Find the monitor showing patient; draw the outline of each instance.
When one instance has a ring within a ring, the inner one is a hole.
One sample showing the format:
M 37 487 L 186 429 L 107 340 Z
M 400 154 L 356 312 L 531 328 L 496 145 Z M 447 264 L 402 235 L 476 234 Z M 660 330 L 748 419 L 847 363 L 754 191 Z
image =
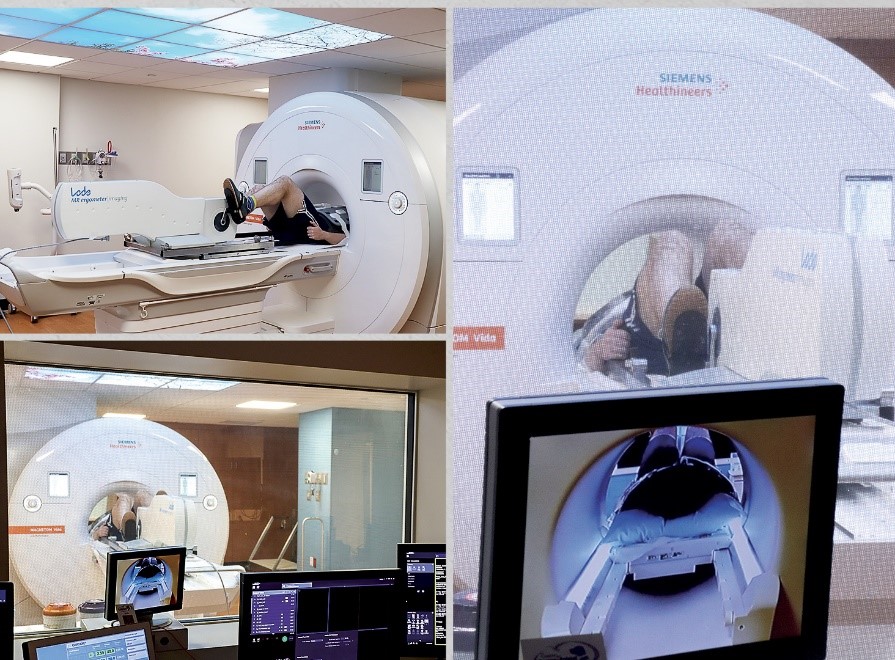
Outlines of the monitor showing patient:
M 107 558 L 106 619 L 115 620 L 121 605 L 133 605 L 138 621 L 151 621 L 154 614 L 181 609 L 183 601 L 186 547 L 166 547 L 134 551 L 110 552 Z M 170 620 L 169 617 L 156 617 L 156 626 Z
M 801 416 L 531 438 L 521 632 L 523 650 L 527 639 L 590 635 L 602 637 L 610 659 L 651 657 L 799 635 L 802 611 L 807 529 L 815 418 Z

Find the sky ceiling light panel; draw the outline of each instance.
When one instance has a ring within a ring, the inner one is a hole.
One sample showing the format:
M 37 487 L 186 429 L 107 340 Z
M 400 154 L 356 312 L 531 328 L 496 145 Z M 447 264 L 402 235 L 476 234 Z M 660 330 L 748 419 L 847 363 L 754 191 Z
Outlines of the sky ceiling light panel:
M 177 21 L 192 24 L 199 24 L 242 11 L 242 8 L 143 8 L 117 7 L 124 12 L 131 13 Z
M 22 18 L 0 15 L 0 35 L 17 37 L 27 39 L 33 39 L 59 28 L 56 24 L 35 21 Z
M 76 28 L 67 27 L 45 36 L 40 40 L 55 43 L 99 49 L 113 50 L 136 43 L 140 38 L 112 34 Z
M 174 43 L 211 50 L 221 50 L 235 47 L 258 41 L 258 37 L 233 33 L 222 30 L 203 27 L 193 27 L 163 36 L 162 41 Z
M 306 30 L 326 24 L 325 21 L 268 8 L 253 8 L 209 22 L 205 26 L 217 28 L 233 32 L 267 38 L 275 38 L 283 35 Z
M 279 10 L 262 7 L 248 8 L 34 8 L 6 9 L 0 7 L 0 35 L 96 49 L 112 50 L 169 60 L 179 60 L 213 66 L 234 68 L 276 60 L 292 59 L 303 55 L 386 39 L 389 35 L 338 24 Z
M 84 29 L 91 29 L 103 32 L 139 37 L 144 39 L 153 38 L 188 27 L 188 24 L 114 10 L 107 10 L 78 22 L 75 26 Z
M 299 33 L 285 36 L 281 39 L 287 42 L 304 45 L 321 50 L 340 48 L 376 41 L 383 39 L 390 38 L 389 35 L 337 24 L 329 24 Z
M 201 55 L 209 52 L 209 50 L 154 40 L 147 40 L 125 47 L 118 49 L 124 52 L 132 54 L 173 60 L 189 58 L 197 55 Z
M 65 25 L 85 18 L 103 10 L 99 7 L 85 8 L 10 8 L 0 7 L 0 14 L 39 21 L 42 21 L 59 25 Z

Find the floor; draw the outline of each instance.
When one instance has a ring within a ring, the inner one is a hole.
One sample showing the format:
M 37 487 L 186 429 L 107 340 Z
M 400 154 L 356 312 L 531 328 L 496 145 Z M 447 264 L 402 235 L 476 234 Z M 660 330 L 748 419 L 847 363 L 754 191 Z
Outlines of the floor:
M 4 313 L 14 334 L 95 334 L 94 316 L 92 312 L 43 317 L 39 318 L 36 323 L 32 323 L 29 315 L 21 311 L 10 313 L 6 311 Z M 9 329 L 0 317 L 0 334 L 10 334 Z

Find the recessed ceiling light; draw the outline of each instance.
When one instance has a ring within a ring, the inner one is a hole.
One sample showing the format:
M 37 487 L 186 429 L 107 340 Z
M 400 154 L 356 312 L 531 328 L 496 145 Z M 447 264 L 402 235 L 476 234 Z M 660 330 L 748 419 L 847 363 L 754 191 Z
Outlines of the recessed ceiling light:
M 255 400 L 251 400 L 236 405 L 237 408 L 241 408 L 267 410 L 281 410 L 294 407 L 298 404 L 291 402 L 271 401 Z
M 121 413 L 107 412 L 102 415 L 103 418 L 118 418 L 141 419 L 146 419 L 146 414 L 126 413 Z
M 73 58 L 46 55 L 17 51 L 8 51 L 0 56 L 0 61 L 4 62 L 45 67 L 53 67 L 68 62 L 73 61 Z

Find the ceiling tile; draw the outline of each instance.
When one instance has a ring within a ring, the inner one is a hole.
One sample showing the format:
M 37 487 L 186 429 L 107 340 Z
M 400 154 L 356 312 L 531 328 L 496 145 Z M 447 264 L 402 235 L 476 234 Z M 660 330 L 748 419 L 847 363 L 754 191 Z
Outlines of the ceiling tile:
M 130 84 L 146 84 L 153 83 L 168 79 L 174 79 L 178 77 L 183 77 L 176 74 L 148 73 L 144 67 L 140 69 L 132 69 L 118 73 L 97 77 L 96 80 L 103 82 L 108 82 Z
M 0 51 L 4 51 L 18 47 L 28 43 L 28 40 L 14 37 L 0 36 Z
M 434 70 L 446 70 L 446 55 L 444 51 L 439 51 L 401 57 L 391 58 L 396 62 L 418 66 Z
M 203 87 L 201 91 L 224 93 L 247 92 L 252 91 L 257 88 L 268 87 L 268 79 L 250 79 L 247 80 L 225 83 Z
M 446 29 L 446 14 L 444 10 L 436 9 L 400 9 L 359 19 L 347 21 L 344 23 L 352 26 L 400 37 Z
M 168 73 L 174 73 L 184 75 L 209 75 L 212 71 L 217 70 L 217 67 L 188 62 L 172 60 L 168 61 L 163 60 L 159 60 L 159 64 L 147 68 L 154 72 L 156 71 Z
M 332 23 L 346 24 L 347 21 L 359 19 L 374 15 L 394 11 L 390 8 L 382 8 L 370 7 L 366 8 L 347 9 L 333 8 L 314 9 L 312 8 L 281 8 L 282 11 L 298 14 L 315 18 Z
M 444 58 L 444 51 L 427 44 L 423 44 L 398 38 L 392 38 L 379 41 L 356 45 L 339 49 L 339 52 L 372 57 L 379 59 L 392 59 L 398 57 L 407 56 L 436 51 L 440 51 Z
M 407 40 L 419 43 L 428 44 L 442 48 L 446 48 L 446 30 L 443 29 L 430 32 L 412 35 L 405 37 Z
M 97 49 L 46 42 L 36 41 L 32 41 L 27 47 L 20 49 L 35 53 L 57 56 L 68 57 L 75 59 L 85 59 L 108 51 Z
M 370 58 L 341 52 L 342 51 L 327 51 L 325 52 L 313 53 L 294 58 L 289 58 L 289 60 L 310 66 L 316 66 L 322 68 L 351 68 L 364 69 L 378 62 Z
M 220 79 L 208 77 L 189 75 L 166 80 L 162 80 L 158 82 L 147 83 L 148 86 L 155 87 L 161 87 L 177 89 L 192 89 L 212 85 L 221 85 Z
M 239 70 L 243 71 L 257 73 L 261 73 L 267 75 L 286 75 L 294 73 L 301 73 L 320 69 L 320 66 L 307 65 L 291 60 L 285 60 L 273 61 L 246 66 Z
M 103 52 L 88 59 L 91 61 L 95 61 L 123 66 L 130 68 L 141 68 L 158 65 L 160 61 L 155 58 L 124 53 L 116 52 Z
M 104 75 L 108 75 L 129 70 L 129 68 L 121 66 L 87 60 L 82 60 L 64 64 L 54 68 L 54 70 L 62 75 L 68 75 L 69 71 L 76 71 L 84 73 L 90 73 L 95 76 Z

